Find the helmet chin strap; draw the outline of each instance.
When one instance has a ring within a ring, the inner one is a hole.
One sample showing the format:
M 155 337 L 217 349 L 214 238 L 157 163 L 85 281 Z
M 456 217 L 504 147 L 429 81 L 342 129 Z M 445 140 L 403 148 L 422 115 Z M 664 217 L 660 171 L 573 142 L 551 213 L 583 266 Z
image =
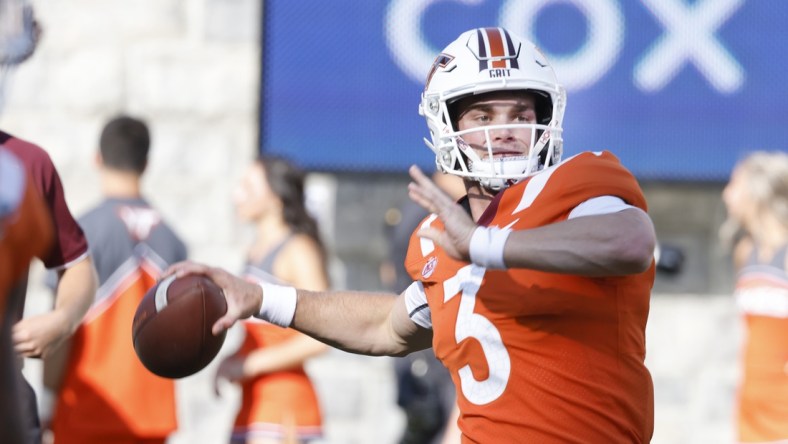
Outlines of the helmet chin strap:
M 494 159 L 490 161 L 484 161 L 472 162 L 470 166 L 470 173 L 480 174 L 475 177 L 483 187 L 497 192 L 515 183 L 519 179 L 513 179 L 508 177 L 522 175 L 529 169 L 529 158 L 525 156 Z
M 461 137 L 458 137 L 458 145 L 463 146 L 467 149 L 466 154 L 469 158 L 469 172 L 479 174 L 474 177 L 482 186 L 492 191 L 497 192 L 543 169 L 550 159 L 541 160 L 541 155 L 550 142 L 552 129 L 556 126 L 558 122 L 552 121 L 549 126 L 538 139 L 528 156 L 515 156 L 486 160 L 482 160 Z

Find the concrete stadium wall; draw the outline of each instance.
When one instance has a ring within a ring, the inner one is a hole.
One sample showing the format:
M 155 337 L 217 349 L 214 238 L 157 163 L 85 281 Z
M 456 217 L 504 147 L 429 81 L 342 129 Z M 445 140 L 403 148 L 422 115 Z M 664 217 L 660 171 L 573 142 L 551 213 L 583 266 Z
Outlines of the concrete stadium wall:
M 80 214 L 100 199 L 93 159 L 99 131 L 105 119 L 123 111 L 146 118 L 152 126 L 154 146 L 144 190 L 189 244 L 193 259 L 238 270 L 250 232 L 233 218 L 229 196 L 242 171 L 256 153 L 259 62 L 259 0 L 66 0 L 58 2 L 34 2 L 45 33 L 37 54 L 17 70 L 7 86 L 8 100 L 0 116 L 0 128 L 46 147 L 61 173 L 73 213 Z M 657 276 L 648 333 L 649 347 L 647 363 L 654 377 L 656 392 L 656 443 L 733 442 L 732 412 L 738 371 L 737 361 L 741 330 L 729 295 L 733 279 L 728 261 L 716 242 L 716 231 L 724 215 L 720 200 L 721 184 L 677 184 L 643 183 L 660 241 L 683 249 L 686 258 L 682 272 Z M 315 174 L 310 176 L 310 204 L 320 219 L 331 254 L 332 279 L 336 288 L 380 290 L 378 266 L 385 255 L 384 213 L 407 198 L 403 175 Z M 396 443 L 404 417 L 396 406 L 391 359 L 361 357 L 334 351 L 311 362 L 308 368 L 317 383 L 326 417 L 326 443 Z M 239 397 L 236 387 L 222 387 L 222 398 L 213 394 L 214 363 L 201 373 L 178 382 L 181 429 L 169 440 L 174 444 L 225 441 Z M 38 264 L 33 268 L 27 313 L 46 311 L 52 300 L 40 282 L 43 270 Z M 28 360 L 26 374 L 36 382 L 40 376 L 40 361 Z M 233 330 L 222 353 L 230 353 L 240 338 Z M 42 411 L 50 409 L 48 394 L 41 392 Z

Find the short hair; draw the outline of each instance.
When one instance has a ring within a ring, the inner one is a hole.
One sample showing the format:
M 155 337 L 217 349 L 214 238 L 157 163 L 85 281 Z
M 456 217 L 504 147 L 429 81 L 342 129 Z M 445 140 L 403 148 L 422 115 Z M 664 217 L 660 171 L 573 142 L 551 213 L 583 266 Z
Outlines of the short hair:
M 113 169 L 132 172 L 142 174 L 146 167 L 150 143 L 150 135 L 147 125 L 141 120 L 126 116 L 118 116 L 106 123 L 100 137 L 100 151 L 104 165 Z

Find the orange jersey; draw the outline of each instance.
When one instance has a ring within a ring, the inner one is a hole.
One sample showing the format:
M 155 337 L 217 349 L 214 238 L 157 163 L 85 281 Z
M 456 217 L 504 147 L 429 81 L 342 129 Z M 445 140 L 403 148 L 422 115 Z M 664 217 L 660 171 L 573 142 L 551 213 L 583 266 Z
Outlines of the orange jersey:
M 0 265 L 0 327 L 5 319 L 14 319 L 16 316 L 6 316 L 7 302 L 12 289 L 27 279 L 27 271 L 30 266 L 30 262 L 34 257 L 43 258 L 47 256 L 53 244 L 54 234 L 51 216 L 44 200 L 38 192 L 32 179 L 21 160 L 11 152 L 0 146 Z M 20 310 L 25 301 L 15 301 Z
M 649 442 L 653 431 L 653 384 L 645 364 L 645 331 L 654 272 L 653 264 L 647 272 L 629 276 L 598 278 L 556 274 L 525 269 L 491 270 L 450 258 L 441 248 L 413 233 L 405 265 L 412 277 L 422 283 L 433 331 L 433 351 L 449 370 L 456 386 L 461 414 L 459 422 L 465 443 L 510 443 L 533 442 L 580 443 Z M 525 230 L 565 221 L 575 206 L 597 196 L 617 196 L 630 205 L 646 210 L 646 202 L 636 181 L 611 153 L 582 153 L 506 189 L 495 198 L 478 222 L 483 225 Z M 441 221 L 430 215 L 423 224 L 442 229 Z
M 322 436 L 321 415 L 317 395 L 311 382 L 302 366 L 295 368 L 262 375 L 242 383 L 242 397 L 240 410 L 236 417 L 233 433 L 234 437 L 245 436 L 264 436 L 280 438 L 287 435 L 290 429 L 295 430 L 295 435 L 301 439 L 308 439 Z M 294 330 L 284 328 L 262 321 L 251 319 L 243 322 L 246 334 L 244 341 L 238 353 L 246 356 L 254 350 L 275 345 L 302 334 Z
M 58 444 L 77 444 L 111 442 L 115 439 L 135 437 L 144 438 L 164 438 L 176 429 L 174 381 L 156 376 L 147 370 L 138 359 L 133 348 L 131 333 L 132 320 L 138 305 L 148 289 L 154 285 L 159 271 L 155 266 L 138 266 L 129 260 L 129 267 L 121 268 L 110 283 L 110 294 L 96 302 L 73 337 L 70 356 L 56 406 L 52 427 Z
M 232 433 L 233 440 L 243 440 L 253 438 L 286 439 L 293 435 L 300 440 L 308 440 L 322 437 L 321 413 L 317 394 L 308 376 L 301 365 L 293 368 L 260 375 L 241 383 L 242 392 L 241 405 L 237 414 Z M 253 318 L 244 321 L 245 339 L 237 353 L 241 356 L 247 356 L 255 350 L 279 345 L 303 334 L 295 330 L 281 327 Z M 282 283 L 270 273 L 273 261 L 290 238 L 287 238 L 264 259 L 255 263 L 247 264 L 243 274 L 248 281 Z
M 765 443 L 788 442 L 788 272 L 784 268 L 786 250 L 788 246 L 784 246 L 780 257 L 771 264 L 758 263 L 756 251 L 739 273 L 735 295 L 739 307 L 744 317 L 746 328 L 746 339 L 743 352 L 743 379 L 739 394 L 738 419 L 739 440 L 743 443 Z
M 26 276 L 31 260 L 35 257 L 44 257 L 52 243 L 53 237 L 53 230 L 49 213 L 43 201 L 21 166 L 10 154 L 0 151 L 0 178 L 3 195 L 8 201 L 8 211 L 0 215 L 0 286 L 0 326 L 3 321 L 8 296 L 13 286 Z
M 235 421 L 233 436 L 264 436 L 280 438 L 293 431 L 301 439 L 316 438 L 322 436 L 320 407 L 315 390 L 302 366 L 263 375 L 241 383 L 242 393 L 241 406 Z M 250 319 L 243 322 L 246 337 L 237 354 L 247 355 L 253 351 L 265 347 L 270 347 L 286 341 L 302 333 L 254 319 Z

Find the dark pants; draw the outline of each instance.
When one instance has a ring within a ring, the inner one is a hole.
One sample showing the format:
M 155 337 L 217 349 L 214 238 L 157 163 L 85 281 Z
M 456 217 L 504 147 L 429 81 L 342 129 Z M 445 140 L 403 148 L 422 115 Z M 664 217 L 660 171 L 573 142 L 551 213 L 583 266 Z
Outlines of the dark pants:
M 0 313 L 3 317 L 0 321 L 0 442 L 11 444 L 40 444 L 42 438 L 38 415 L 35 392 L 23 377 L 21 370 L 21 361 L 14 351 L 11 339 L 11 327 L 16 318 L 10 315 L 11 310 L 5 313 Z
M 0 322 L 0 332 L 2 345 L 0 345 L 0 366 L 2 366 L 0 381 L 3 391 L 0 396 L 6 396 L 6 385 L 14 385 L 13 390 L 8 390 L 10 395 L 6 402 L 4 407 L 10 403 L 16 405 L 13 417 L 17 425 L 12 427 L 9 431 L 18 430 L 21 424 L 22 438 L 15 441 L 26 444 L 42 444 L 42 433 L 38 415 L 36 396 L 35 391 L 25 379 L 21 371 L 21 365 L 22 361 L 14 351 L 11 339 L 12 326 L 22 318 L 27 286 L 27 276 L 25 275 L 9 291 L 5 313 L 2 313 L 3 318 Z M 0 439 L 4 444 L 8 438 L 0 434 Z
M 20 381 L 20 393 L 22 401 L 23 413 L 24 413 L 23 420 L 25 432 L 27 439 L 27 444 L 41 444 L 42 440 L 42 432 L 39 420 L 36 396 L 34 389 L 20 373 L 19 377 Z
M 427 444 L 440 442 L 446 424 L 455 402 L 455 390 L 447 369 L 435 357 L 431 348 L 423 351 L 416 352 L 395 361 L 395 367 L 398 383 L 398 403 L 406 415 L 406 426 L 399 444 Z

